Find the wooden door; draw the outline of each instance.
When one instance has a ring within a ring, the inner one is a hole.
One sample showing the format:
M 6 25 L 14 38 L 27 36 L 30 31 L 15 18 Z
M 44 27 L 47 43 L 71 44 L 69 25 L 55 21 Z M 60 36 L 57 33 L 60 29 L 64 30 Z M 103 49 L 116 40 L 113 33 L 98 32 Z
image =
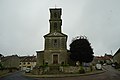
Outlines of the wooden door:
M 58 55 L 53 55 L 53 64 L 58 64 Z

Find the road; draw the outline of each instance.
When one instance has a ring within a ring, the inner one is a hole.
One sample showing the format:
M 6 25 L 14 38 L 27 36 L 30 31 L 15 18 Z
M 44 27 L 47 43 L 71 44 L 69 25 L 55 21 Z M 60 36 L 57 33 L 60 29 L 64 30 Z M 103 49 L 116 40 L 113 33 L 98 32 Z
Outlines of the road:
M 114 68 L 109 65 L 108 66 L 104 66 L 104 67 L 106 71 L 105 73 L 97 74 L 86 76 L 72 77 L 57 78 L 34 78 L 24 77 L 22 73 L 23 72 L 16 72 L 9 75 L 5 77 L 1 78 L 0 79 L 1 80 L 120 80 L 120 71 L 115 70 Z
M 34 79 L 23 76 L 24 73 L 20 71 L 18 72 L 16 72 L 8 74 L 8 75 L 1 78 L 0 79 L 1 80 L 34 80 Z

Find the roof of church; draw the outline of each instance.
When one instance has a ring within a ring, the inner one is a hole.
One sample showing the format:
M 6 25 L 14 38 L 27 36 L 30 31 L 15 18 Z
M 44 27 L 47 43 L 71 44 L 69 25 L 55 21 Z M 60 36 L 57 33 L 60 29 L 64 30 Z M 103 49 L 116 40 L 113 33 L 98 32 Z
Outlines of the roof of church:
M 50 10 L 61 10 L 63 8 L 50 8 Z
M 44 50 L 40 51 L 36 51 L 36 53 L 44 53 Z
M 62 37 L 66 36 L 67 38 L 67 35 L 62 33 L 56 32 L 52 33 L 49 33 L 44 36 L 44 37 L 48 36 L 46 37 L 55 37 L 53 36 L 58 37 Z

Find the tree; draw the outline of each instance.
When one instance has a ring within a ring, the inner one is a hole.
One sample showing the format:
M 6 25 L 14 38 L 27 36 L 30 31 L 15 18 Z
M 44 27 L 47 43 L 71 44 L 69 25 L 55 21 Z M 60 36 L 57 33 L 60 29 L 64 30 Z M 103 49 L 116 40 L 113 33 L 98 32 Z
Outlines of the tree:
M 0 58 L 1 57 L 4 55 L 0 54 Z
M 82 36 L 78 37 L 74 38 L 74 39 L 70 45 L 70 50 L 71 54 L 70 55 L 70 59 L 72 59 L 74 61 L 79 61 L 82 65 L 82 62 L 86 62 L 87 63 L 92 61 L 94 56 L 93 55 L 94 53 L 92 47 L 91 49 L 91 45 L 88 40 L 87 37 L 83 36 L 85 37 Z
M 0 69 L 4 68 L 3 67 L 3 64 L 2 66 L 1 60 L 3 56 L 4 55 L 0 54 Z

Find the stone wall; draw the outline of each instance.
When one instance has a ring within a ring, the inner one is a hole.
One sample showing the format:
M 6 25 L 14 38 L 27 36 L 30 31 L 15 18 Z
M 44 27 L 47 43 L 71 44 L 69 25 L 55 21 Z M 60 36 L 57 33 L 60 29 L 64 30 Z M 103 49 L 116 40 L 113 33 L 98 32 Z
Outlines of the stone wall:
M 55 73 L 59 74 L 63 73 L 61 74 L 65 73 L 69 73 L 67 74 L 72 73 L 78 73 L 91 72 L 91 68 L 90 67 L 86 67 L 74 66 L 58 66 L 58 70 L 56 66 L 52 66 L 54 67 L 50 66 L 48 67 L 43 67 L 37 68 L 32 71 L 32 74 L 38 74 L 36 75 L 47 74 L 55 74 Z M 92 71 L 96 70 L 95 69 L 94 65 L 92 68 Z M 84 72 L 81 72 L 81 70 L 84 70 Z M 56 68 L 55 69 L 55 67 L 56 67 Z M 53 68 L 53 69 L 52 70 L 52 68 Z
M 47 62 L 49 66 L 50 65 L 53 65 L 53 55 L 56 55 L 54 54 L 58 55 L 58 64 L 60 65 L 62 62 L 67 63 L 68 63 L 68 55 L 67 50 L 45 50 L 44 57 L 44 62 Z
M 66 73 L 80 73 L 80 70 L 83 69 L 84 69 L 85 72 L 90 72 L 96 70 L 95 67 L 96 66 L 86 67 L 74 66 L 70 66 L 62 67 L 61 65 L 60 70 L 61 72 Z
M 68 66 L 66 67 L 61 67 L 61 70 L 63 68 L 62 72 L 63 71 L 65 73 L 79 73 L 80 67 L 72 66 Z
M 44 51 L 36 51 L 37 53 L 37 59 L 36 66 L 40 66 L 43 65 L 44 55 Z

